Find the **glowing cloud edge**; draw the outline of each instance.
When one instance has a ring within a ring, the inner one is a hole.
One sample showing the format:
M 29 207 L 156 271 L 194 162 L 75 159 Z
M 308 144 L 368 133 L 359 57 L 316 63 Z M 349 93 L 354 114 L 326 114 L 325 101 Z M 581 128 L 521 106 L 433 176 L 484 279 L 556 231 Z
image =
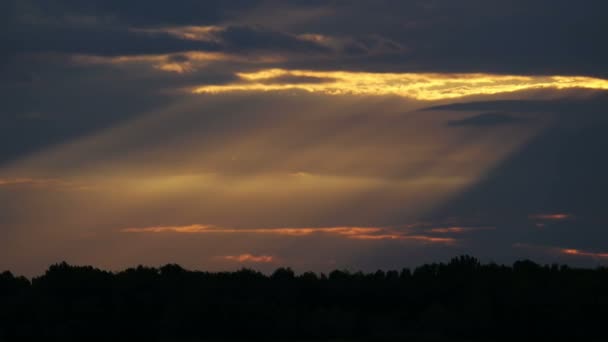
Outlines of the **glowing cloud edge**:
M 191 92 L 197 94 L 213 94 L 242 91 L 264 92 L 273 91 L 298 90 L 331 95 L 398 96 L 428 101 L 457 98 L 476 95 L 488 95 L 538 89 L 581 89 L 608 90 L 608 80 L 582 76 L 532 76 L 473 73 L 382 73 L 335 71 L 290 70 L 284 69 L 265 69 L 260 71 L 236 73 L 240 80 L 234 83 L 219 85 L 205 85 L 192 88 Z M 326 79 L 326 82 L 280 82 L 282 77 Z

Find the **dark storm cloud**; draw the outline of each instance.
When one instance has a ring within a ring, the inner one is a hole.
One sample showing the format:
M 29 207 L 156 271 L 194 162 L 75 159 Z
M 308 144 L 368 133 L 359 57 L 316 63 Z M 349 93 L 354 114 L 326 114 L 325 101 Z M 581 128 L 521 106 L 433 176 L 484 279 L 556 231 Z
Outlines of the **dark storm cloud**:
M 103 56 L 145 55 L 175 53 L 190 51 L 242 53 L 259 52 L 305 53 L 316 52 L 328 52 L 327 48 L 314 42 L 304 40 L 288 34 L 263 29 L 240 26 L 218 30 L 215 41 L 210 41 L 183 39 L 164 32 L 143 32 L 130 30 L 126 28 L 109 28 L 93 26 L 84 28 L 74 27 L 64 27 L 38 28 L 18 34 L 5 33 L 3 50 L 8 54 L 23 53 L 45 53 L 50 52 L 70 54 L 81 54 Z
M 255 26 L 225 24 L 211 34 L 212 40 L 189 39 L 157 29 L 163 27 L 180 27 L 192 25 L 218 25 L 227 18 L 226 13 L 238 13 L 257 4 L 253 1 L 232 2 L 216 1 L 185 1 L 170 4 L 164 1 L 129 2 L 115 1 L 61 1 L 57 2 L 37 1 L 27 1 L 21 2 L 10 1 L 2 5 L 7 9 L 3 13 L 5 29 L 0 32 L 0 38 L 3 44 L 0 48 L 4 55 L 23 53 L 43 53 L 50 52 L 110 56 L 161 54 L 189 51 L 218 51 L 240 53 L 265 51 L 276 52 L 325 52 L 327 48 L 314 42 L 300 39 L 291 34 Z
M 521 118 L 511 115 L 507 113 L 499 112 L 487 112 L 489 113 L 484 113 L 458 120 L 449 120 L 447 123 L 448 126 L 458 127 L 463 126 L 494 126 L 498 125 L 519 124 L 526 121 Z
M 293 28 L 303 32 L 308 30 L 334 36 L 360 36 L 372 34 L 392 40 L 405 48 L 404 52 L 361 57 L 331 62 L 321 67 L 334 68 L 340 66 L 351 69 L 462 72 L 474 71 L 525 74 L 571 74 L 606 75 L 607 46 L 600 43 L 608 27 L 608 4 L 604 1 L 587 1 L 581 4 L 570 1 L 481 1 L 477 0 L 453 1 L 384 1 L 347 2 L 334 2 L 330 5 L 335 15 L 322 16 Z
M 256 51 L 336 53 L 290 58 L 279 66 L 312 69 L 335 69 L 381 71 L 472 72 L 527 74 L 571 74 L 607 76 L 608 45 L 601 43 L 608 28 L 608 2 L 597 0 L 590 0 L 580 4 L 564 0 L 518 1 L 397 1 L 391 0 L 350 2 L 344 1 L 321 2 L 281 1 L 201 1 L 187 0 L 175 2 L 159 1 L 62 1 L 9 1 L 4 3 L 3 20 L 8 28 L 2 35 L 3 51 L 57 51 L 112 55 L 174 52 L 189 50 L 226 50 L 238 53 Z M 156 28 L 210 24 L 228 28 L 218 33 L 224 43 L 221 47 L 215 42 L 194 42 L 163 34 L 149 35 L 132 33 L 128 28 Z M 296 35 L 313 33 L 335 42 L 331 49 L 324 44 L 298 39 Z M 300 15 L 312 9 L 318 9 L 317 15 Z

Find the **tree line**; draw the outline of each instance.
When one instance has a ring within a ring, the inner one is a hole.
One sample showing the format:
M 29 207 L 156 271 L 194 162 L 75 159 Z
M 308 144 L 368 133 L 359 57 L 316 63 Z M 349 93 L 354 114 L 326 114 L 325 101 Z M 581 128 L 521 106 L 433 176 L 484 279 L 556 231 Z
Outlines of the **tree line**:
M 426 340 L 430 341 L 459 340 L 512 340 L 516 338 L 573 338 L 595 340 L 608 338 L 608 330 L 604 327 L 608 314 L 608 268 L 589 269 L 573 268 L 563 265 L 540 265 L 528 260 L 518 261 L 511 266 L 481 263 L 472 256 L 459 256 L 446 263 L 425 264 L 416 268 L 367 273 L 335 270 L 326 275 L 310 272 L 296 274 L 289 268 L 280 268 L 268 275 L 246 268 L 233 272 L 207 272 L 186 270 L 173 263 L 158 268 L 141 266 L 118 272 L 109 272 L 89 266 L 73 266 L 64 262 L 50 266 L 44 275 L 28 279 L 6 271 L 0 274 L 0 341 L 27 340 L 34 338 L 105 340 L 112 338 L 145 339 L 149 341 L 263 340 Z

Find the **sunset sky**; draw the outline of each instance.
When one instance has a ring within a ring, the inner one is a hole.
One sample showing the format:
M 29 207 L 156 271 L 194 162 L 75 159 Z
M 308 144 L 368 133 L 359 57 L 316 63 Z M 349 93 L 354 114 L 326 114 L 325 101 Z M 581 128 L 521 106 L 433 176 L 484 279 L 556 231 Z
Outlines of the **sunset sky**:
M 227 270 L 249 267 L 265 271 L 288 265 L 297 271 L 368 270 L 409 267 L 466 253 L 488 262 L 508 263 L 522 258 L 590 267 L 608 264 L 608 43 L 608 1 L 537 0 L 490 1 L 486 0 L 244 1 L 4 0 L 0 2 L 0 87 L 3 105 L 0 114 L 0 268 L 27 275 L 41 274 L 50 264 L 63 261 L 117 270 L 140 264 L 156 266 L 175 262 L 192 269 Z

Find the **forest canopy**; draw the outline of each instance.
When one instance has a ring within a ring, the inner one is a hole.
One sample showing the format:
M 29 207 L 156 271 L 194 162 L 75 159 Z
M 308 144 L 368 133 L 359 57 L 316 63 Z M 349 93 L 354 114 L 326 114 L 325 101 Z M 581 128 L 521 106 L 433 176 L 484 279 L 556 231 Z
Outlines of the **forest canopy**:
M 0 274 L 0 341 L 35 337 L 104 339 L 126 337 L 154 340 L 241 340 L 259 338 L 274 340 L 377 339 L 396 339 L 411 338 L 427 340 L 480 339 L 509 339 L 521 337 L 607 337 L 602 323 L 608 315 L 608 268 L 580 269 L 562 265 L 540 265 L 529 260 L 517 261 L 512 266 L 480 263 L 475 257 L 459 256 L 446 263 L 425 264 L 416 268 L 368 273 L 335 270 L 326 275 L 309 272 L 297 274 L 289 268 L 280 268 L 268 275 L 251 269 L 215 273 L 187 270 L 173 263 L 158 268 L 141 266 L 117 272 L 104 271 L 90 266 L 73 266 L 64 262 L 50 266 L 44 275 L 28 279 L 6 271 Z

